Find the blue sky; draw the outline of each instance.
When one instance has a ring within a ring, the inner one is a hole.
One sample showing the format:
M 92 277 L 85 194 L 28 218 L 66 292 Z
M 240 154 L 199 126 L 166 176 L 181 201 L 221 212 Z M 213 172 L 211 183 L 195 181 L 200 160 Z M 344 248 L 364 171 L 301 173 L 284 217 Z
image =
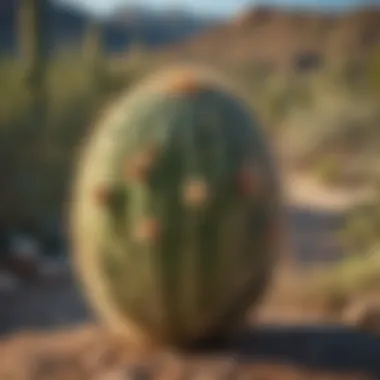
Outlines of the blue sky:
M 378 0 L 287 0 L 60 0 L 61 2 L 74 3 L 99 14 L 110 12 L 117 7 L 122 6 L 145 6 L 157 9 L 162 9 L 174 7 L 180 9 L 184 9 L 197 12 L 198 13 L 219 15 L 226 16 L 232 16 L 250 5 L 261 4 L 275 5 L 289 7 L 299 7 L 323 10 L 345 9 L 362 5 L 365 3 L 378 3 Z

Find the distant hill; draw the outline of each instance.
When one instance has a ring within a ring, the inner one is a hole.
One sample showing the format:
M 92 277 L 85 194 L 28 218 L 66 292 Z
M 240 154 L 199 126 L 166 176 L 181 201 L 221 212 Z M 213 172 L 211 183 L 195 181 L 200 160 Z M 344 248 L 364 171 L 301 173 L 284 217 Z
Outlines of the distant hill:
M 318 67 L 325 63 L 344 58 L 360 61 L 375 49 L 380 48 L 380 7 L 365 8 L 347 13 L 335 14 L 298 12 L 278 10 L 271 8 L 259 7 L 244 13 L 235 19 L 218 26 L 190 39 L 184 43 L 176 44 L 165 49 L 165 55 L 171 57 L 222 62 L 233 62 L 242 63 L 257 62 L 272 68 L 285 69 L 298 69 Z
M 126 51 L 131 41 L 135 39 L 136 34 L 149 47 L 163 46 L 193 35 L 214 24 L 214 20 L 200 18 L 184 13 L 157 13 L 142 9 L 124 9 L 116 11 L 115 15 L 102 20 L 104 26 L 106 47 L 109 52 L 119 52 Z M 47 3 L 46 22 L 49 31 L 47 35 L 47 43 L 50 50 L 65 44 L 79 45 L 90 15 L 82 11 L 51 1 Z M 0 5 L 0 52 L 11 52 L 17 50 L 17 14 L 18 0 L 1 0 Z

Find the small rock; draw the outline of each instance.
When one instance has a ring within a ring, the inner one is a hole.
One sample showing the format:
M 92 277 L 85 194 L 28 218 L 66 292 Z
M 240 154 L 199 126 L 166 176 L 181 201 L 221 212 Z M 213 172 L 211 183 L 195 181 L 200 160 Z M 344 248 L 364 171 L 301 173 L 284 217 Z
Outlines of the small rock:
M 27 236 L 20 234 L 15 234 L 12 238 L 10 242 L 10 255 L 7 266 L 10 270 L 18 276 L 23 279 L 30 279 L 36 276 L 41 257 L 41 253 L 39 245 L 37 241 Z
M 0 274 L 0 292 L 12 293 L 13 292 L 17 291 L 21 284 L 21 280 L 13 274 L 6 271 L 1 271 Z
M 196 367 L 196 369 L 191 379 L 198 380 L 232 380 L 236 378 L 236 371 L 237 363 L 233 360 L 227 360 L 219 361 L 219 360 L 214 362 L 200 363 Z
M 19 234 L 21 235 L 14 235 L 11 240 L 10 245 L 10 250 L 14 256 L 21 260 L 26 261 L 35 261 L 39 259 L 41 250 L 39 245 L 37 241 L 32 238 Z
M 185 380 L 191 378 L 191 372 L 187 365 L 183 361 L 178 358 L 170 356 L 165 356 L 158 367 L 159 367 L 159 372 L 156 378 L 158 380 Z
M 152 378 L 150 371 L 146 368 L 142 366 L 135 366 L 137 367 L 117 368 L 100 373 L 95 376 L 95 380 L 151 380 Z
M 38 271 L 38 275 L 43 279 L 49 281 L 53 281 L 63 279 L 68 276 L 69 271 L 69 267 L 68 263 L 67 263 L 62 260 L 56 259 L 46 259 L 41 260 L 39 264 L 37 269 Z
M 131 367 L 127 373 L 127 377 L 126 380 L 151 380 L 152 376 L 151 372 L 148 367 L 142 366 L 133 366 L 135 367 Z
M 117 362 L 118 358 L 117 353 L 107 347 L 95 347 L 89 352 L 85 356 L 83 360 L 86 370 L 91 373 L 108 370 L 109 368 L 114 366 Z
M 342 310 L 345 310 L 349 301 L 346 295 L 337 293 L 332 293 L 327 296 L 322 300 L 321 301 L 321 307 L 329 314 L 333 316 L 336 316 L 342 313 Z
M 114 369 L 100 372 L 93 377 L 94 380 L 125 380 L 127 379 L 126 375 L 125 370 L 121 369 L 117 368 L 119 369 Z
M 361 299 L 352 302 L 342 313 L 342 319 L 344 323 L 354 327 L 359 330 L 371 333 L 380 334 L 380 300 L 374 299 Z
M 31 376 L 30 379 L 35 380 L 63 380 L 67 379 L 74 380 L 81 380 L 85 374 L 76 357 L 72 356 L 47 355 L 40 357 L 36 357 L 29 371 Z

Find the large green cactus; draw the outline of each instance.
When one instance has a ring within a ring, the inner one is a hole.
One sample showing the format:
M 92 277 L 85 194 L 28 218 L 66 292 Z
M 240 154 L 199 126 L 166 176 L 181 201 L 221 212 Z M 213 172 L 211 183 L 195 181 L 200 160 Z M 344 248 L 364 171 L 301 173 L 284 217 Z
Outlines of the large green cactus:
M 88 144 L 81 161 L 74 195 L 73 232 L 79 274 L 95 307 L 113 327 L 141 343 L 150 341 L 180 345 L 187 344 L 220 332 L 239 322 L 249 307 L 264 291 L 273 266 L 280 207 L 278 186 L 274 165 L 264 137 L 255 120 L 240 100 L 216 80 L 198 70 L 178 69 L 162 73 L 122 99 L 103 119 Z

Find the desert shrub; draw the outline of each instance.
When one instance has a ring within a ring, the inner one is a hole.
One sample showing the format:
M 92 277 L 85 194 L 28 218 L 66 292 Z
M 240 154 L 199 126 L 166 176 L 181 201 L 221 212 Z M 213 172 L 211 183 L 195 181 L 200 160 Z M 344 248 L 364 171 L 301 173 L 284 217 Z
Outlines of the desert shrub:
M 364 292 L 380 291 L 380 190 L 378 196 L 362 204 L 354 206 L 348 213 L 345 225 L 341 234 L 342 243 L 349 254 L 340 262 L 313 278 L 310 284 L 310 289 L 321 294 L 334 294 L 338 293 L 350 297 L 361 294 Z
M 323 179 L 326 175 L 330 178 L 330 174 L 340 174 L 341 180 L 347 183 L 355 178 L 359 180 L 368 181 L 375 175 L 373 165 L 368 165 L 368 162 L 380 159 L 380 144 L 378 104 L 371 99 L 365 98 L 360 101 L 352 98 L 345 93 L 337 94 L 317 94 L 312 106 L 306 109 L 296 108 L 292 110 L 282 122 L 281 133 L 281 143 L 288 152 L 295 167 L 300 163 L 303 167 L 307 168 Z
M 371 55 L 369 60 L 367 64 L 367 84 L 371 90 L 375 92 L 379 97 L 380 93 L 380 49 L 376 49 Z
M 308 292 L 312 292 L 322 294 L 338 294 L 350 297 L 361 294 L 364 292 L 380 291 L 380 246 L 377 244 L 360 255 L 350 256 L 342 262 L 337 264 L 312 278 L 310 284 Z
M 346 223 L 342 233 L 342 240 L 349 252 L 366 252 L 380 242 L 380 194 L 379 197 L 366 203 L 355 206 L 349 211 Z
M 322 156 L 316 163 L 313 170 L 313 173 L 317 179 L 318 179 L 323 183 L 329 185 L 333 185 L 339 183 L 342 174 L 341 165 L 337 158 L 333 156 Z

